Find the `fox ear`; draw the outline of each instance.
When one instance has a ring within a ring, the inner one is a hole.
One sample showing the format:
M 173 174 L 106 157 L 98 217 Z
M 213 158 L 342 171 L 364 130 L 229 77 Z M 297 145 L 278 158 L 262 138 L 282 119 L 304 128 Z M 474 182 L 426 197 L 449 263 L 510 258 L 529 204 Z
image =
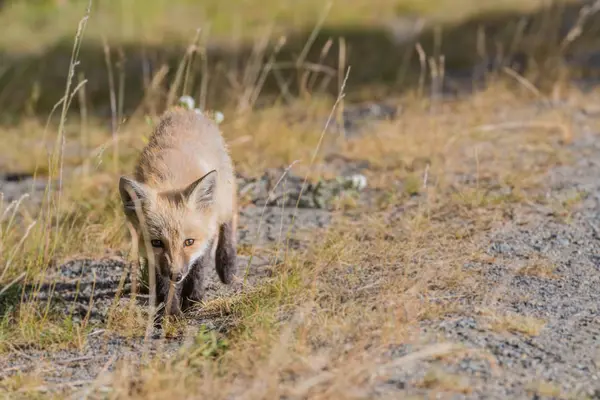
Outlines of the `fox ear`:
M 119 190 L 124 209 L 126 215 L 131 216 L 136 216 L 135 207 L 135 200 L 142 202 L 148 198 L 148 191 L 145 185 L 132 179 L 122 176 L 119 183 Z
M 214 197 L 217 181 L 217 170 L 213 170 L 189 185 L 184 191 L 184 196 L 190 204 L 196 207 L 205 207 L 210 205 L 214 202 Z

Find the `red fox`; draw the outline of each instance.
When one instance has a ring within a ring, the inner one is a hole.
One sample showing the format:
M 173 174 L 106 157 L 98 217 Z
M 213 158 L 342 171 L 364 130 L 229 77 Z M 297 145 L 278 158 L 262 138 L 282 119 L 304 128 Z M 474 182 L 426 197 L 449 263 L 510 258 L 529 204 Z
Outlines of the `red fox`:
M 148 260 L 148 251 L 152 252 L 156 267 L 156 286 L 157 302 L 166 304 L 170 286 L 174 283 L 174 293 L 166 314 L 180 314 L 194 302 L 200 301 L 203 296 L 203 268 L 213 261 L 220 280 L 225 284 L 230 284 L 236 272 L 237 187 L 233 167 L 226 145 L 216 124 L 207 117 L 192 110 L 177 107 L 163 114 L 146 146 L 142 151 L 136 167 L 134 179 L 121 176 L 119 184 L 119 190 L 126 218 L 133 226 L 141 257 Z M 138 220 L 134 200 L 139 200 L 141 216 Z M 152 249 L 146 249 L 143 228 Z M 137 199 L 131 197 L 132 192 Z

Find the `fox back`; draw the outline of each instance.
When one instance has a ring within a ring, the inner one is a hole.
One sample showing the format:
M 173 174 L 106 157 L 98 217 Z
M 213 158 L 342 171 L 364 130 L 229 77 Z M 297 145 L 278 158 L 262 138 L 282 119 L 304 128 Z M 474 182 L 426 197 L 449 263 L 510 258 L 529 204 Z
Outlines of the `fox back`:
M 208 118 L 191 110 L 177 108 L 167 112 L 162 116 L 146 146 L 142 151 L 135 170 L 134 179 L 122 177 L 119 186 L 126 216 L 136 230 L 141 253 L 145 257 L 152 251 L 159 273 L 180 284 L 200 259 L 218 250 L 218 240 L 226 242 L 225 256 L 217 254 L 217 269 L 223 283 L 229 283 L 232 275 L 226 271 L 220 271 L 218 261 L 229 263 L 234 259 L 235 233 L 237 222 L 236 186 L 233 167 L 226 145 L 216 124 Z M 139 215 L 135 210 L 135 199 L 139 200 Z M 146 241 L 143 230 L 147 230 Z M 149 241 L 151 249 L 145 247 Z M 221 265 L 221 269 L 232 268 Z

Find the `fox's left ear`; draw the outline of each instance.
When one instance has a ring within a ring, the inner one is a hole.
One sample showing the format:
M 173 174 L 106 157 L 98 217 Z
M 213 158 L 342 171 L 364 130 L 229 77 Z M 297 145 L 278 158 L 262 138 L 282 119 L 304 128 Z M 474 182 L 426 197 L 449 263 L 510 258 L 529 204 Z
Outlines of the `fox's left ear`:
M 119 190 L 125 213 L 131 217 L 136 217 L 135 206 L 135 200 L 142 202 L 146 201 L 149 196 L 149 190 L 145 185 L 132 179 L 122 176 L 119 182 Z M 132 197 L 133 194 L 136 198 Z
M 214 196 L 217 183 L 217 170 L 213 170 L 189 185 L 184 191 L 184 195 L 190 204 L 198 208 L 209 206 L 214 202 Z

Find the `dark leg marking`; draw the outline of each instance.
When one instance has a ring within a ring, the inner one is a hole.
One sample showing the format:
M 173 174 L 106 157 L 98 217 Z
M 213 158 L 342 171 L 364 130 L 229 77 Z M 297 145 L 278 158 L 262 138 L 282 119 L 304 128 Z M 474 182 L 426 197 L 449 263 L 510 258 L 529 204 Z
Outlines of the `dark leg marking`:
M 215 257 L 215 264 L 216 270 L 221 281 L 225 284 L 231 284 L 233 277 L 237 272 L 237 253 L 235 232 L 233 230 L 233 221 L 230 221 L 221 225 L 219 230 L 217 247 Z
M 188 275 L 183 282 L 182 297 L 182 310 L 184 311 L 192 307 L 195 303 L 199 303 L 203 299 L 204 289 L 203 285 L 204 277 L 204 270 L 206 265 L 210 263 L 211 253 L 208 249 L 204 256 L 195 263 Z

